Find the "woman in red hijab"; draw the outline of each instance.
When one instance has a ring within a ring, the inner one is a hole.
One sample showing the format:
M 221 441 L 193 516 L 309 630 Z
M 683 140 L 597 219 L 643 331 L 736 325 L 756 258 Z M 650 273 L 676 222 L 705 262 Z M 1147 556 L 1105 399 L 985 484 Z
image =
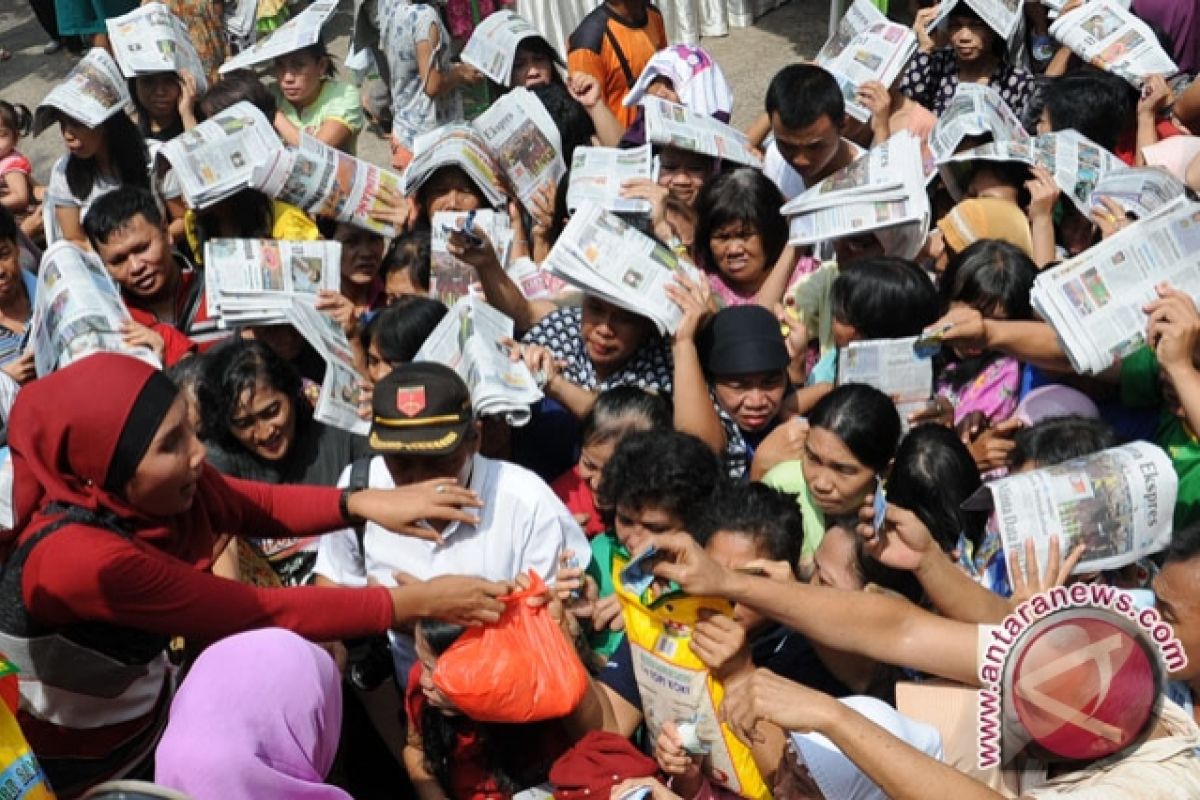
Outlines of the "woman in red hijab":
M 416 533 L 419 519 L 473 520 L 468 507 L 480 505 L 475 494 L 449 479 L 387 491 L 268 485 L 225 478 L 205 463 L 205 451 L 189 422 L 185 399 L 161 372 L 127 355 L 97 354 L 26 386 L 12 410 L 9 427 L 14 473 L 14 530 L 0 535 L 0 650 L 21 668 L 20 723 L 59 797 L 69 797 L 100 781 L 137 772 L 145 764 L 163 727 L 173 688 L 173 671 L 164 654 L 169 637 L 181 635 L 202 643 L 252 628 L 278 625 L 317 641 L 376 635 L 395 625 L 428 616 L 469 623 L 498 620 L 507 586 L 467 577 L 449 577 L 400 588 L 335 589 L 310 587 L 264 590 L 208 574 L 219 533 L 273 538 L 310 536 L 345 527 L 350 520 L 369 519 L 388 529 Z

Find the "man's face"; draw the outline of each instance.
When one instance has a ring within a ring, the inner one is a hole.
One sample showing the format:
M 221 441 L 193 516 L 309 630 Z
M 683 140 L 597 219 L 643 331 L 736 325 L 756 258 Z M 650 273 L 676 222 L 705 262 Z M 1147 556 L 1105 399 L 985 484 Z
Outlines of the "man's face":
M 178 276 L 179 268 L 171 254 L 168 235 L 163 226 L 152 225 L 142 214 L 136 214 L 124 225 L 113 231 L 105 242 L 98 245 L 98 252 L 113 277 L 125 293 L 144 300 L 156 300 L 173 285 Z
M 797 129 L 791 129 L 784 126 L 777 112 L 773 112 L 770 117 L 773 135 L 779 152 L 804 180 L 806 186 L 812 186 L 832 174 L 835 160 L 841 146 L 841 126 L 824 114 L 808 126 Z
M 476 421 L 474 436 L 460 444 L 456 451 L 440 456 L 389 455 L 385 459 L 396 486 L 405 486 L 439 478 L 459 478 L 468 460 L 478 452 L 480 437 L 480 424 Z
M 1200 594 L 1195 587 L 1200 586 L 1200 557 L 1180 561 L 1174 561 L 1166 564 L 1154 580 L 1152 587 L 1156 597 L 1156 607 L 1163 620 L 1171 625 L 1188 658 L 1188 666 L 1180 673 L 1172 674 L 1172 678 L 1179 680 L 1194 680 L 1200 676 Z

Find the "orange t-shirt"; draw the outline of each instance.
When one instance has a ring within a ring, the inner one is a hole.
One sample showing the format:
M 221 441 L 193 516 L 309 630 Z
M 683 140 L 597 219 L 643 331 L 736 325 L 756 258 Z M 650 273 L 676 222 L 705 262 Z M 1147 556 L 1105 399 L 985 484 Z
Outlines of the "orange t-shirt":
M 647 4 L 645 19 L 639 23 L 613 13 L 606 4 L 601 4 L 586 16 L 569 38 L 568 69 L 572 72 L 584 72 L 595 76 L 600 82 L 605 102 L 624 127 L 628 128 L 636 115 L 636 108 L 624 108 L 621 102 L 654 54 L 668 45 L 662 14 L 653 5 Z M 614 46 L 614 41 L 624 58 L 627 72 Z

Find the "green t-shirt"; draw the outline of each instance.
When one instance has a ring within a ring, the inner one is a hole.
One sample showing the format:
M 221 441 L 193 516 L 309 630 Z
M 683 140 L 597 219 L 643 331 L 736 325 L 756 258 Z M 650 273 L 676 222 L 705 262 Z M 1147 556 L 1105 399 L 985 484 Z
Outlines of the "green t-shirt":
M 796 495 L 802 518 L 804 537 L 800 560 L 802 568 L 811 567 L 816 551 L 824 537 L 826 526 L 825 513 L 813 502 L 804 477 L 802 459 L 780 463 L 765 474 L 761 482 L 775 489 Z
M 351 131 L 351 139 L 341 148 L 351 155 L 355 154 L 358 135 L 365 125 L 365 119 L 358 90 L 350 84 L 328 79 L 323 81 L 322 89 L 314 102 L 300 111 L 283 96 L 277 85 L 271 86 L 279 111 L 297 128 L 314 136 L 326 120 L 337 120 Z
M 592 558 L 585 573 L 597 583 L 600 598 L 612 596 L 616 590 L 613 578 L 615 560 L 626 564 L 630 559 L 630 554 L 618 541 L 615 531 L 610 529 L 594 537 L 591 541 Z M 594 651 L 607 658 L 617 649 L 624 635 L 623 631 L 609 630 L 591 632 L 588 642 Z
M 1160 383 L 1160 368 L 1153 350 L 1147 347 L 1132 354 L 1121 362 L 1120 383 L 1122 402 L 1128 406 L 1161 409 L 1154 442 L 1166 451 L 1178 476 L 1178 488 L 1173 527 L 1177 530 L 1200 519 L 1200 441 L 1184 420 L 1162 405 L 1166 402 Z

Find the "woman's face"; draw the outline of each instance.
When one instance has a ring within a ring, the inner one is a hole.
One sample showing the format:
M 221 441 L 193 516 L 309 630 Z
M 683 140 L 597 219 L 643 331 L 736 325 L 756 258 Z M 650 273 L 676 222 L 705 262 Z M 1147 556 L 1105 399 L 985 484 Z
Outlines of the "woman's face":
M 552 59 L 544 52 L 522 46 L 518 46 L 513 65 L 510 82 L 511 87 L 523 87 L 529 89 L 539 86 L 549 85 L 553 79 L 554 65 Z
M 787 385 L 786 376 L 783 370 L 768 372 L 718 378 L 714 382 L 714 390 L 718 403 L 743 431 L 758 432 L 767 428 L 778 416 Z
M 766 278 L 771 265 L 767 264 L 766 255 L 763 250 L 762 234 L 753 222 L 728 222 L 713 231 L 708 238 L 708 246 L 713 256 L 713 266 L 730 285 L 740 289 L 757 290 Z
M 178 79 L 174 73 L 157 73 L 134 79 L 135 91 L 139 102 L 153 120 L 165 122 L 174 119 L 182 92 Z
M 857 512 L 866 494 L 874 485 L 876 473 L 857 459 L 839 436 L 822 427 L 812 427 L 806 440 L 803 467 L 806 483 L 814 502 L 827 516 L 842 516 Z
M 991 51 L 995 35 L 987 24 L 981 20 L 969 15 L 951 15 L 948 26 L 950 41 L 959 63 L 972 63 L 986 57 Z
M 387 244 L 383 237 L 357 227 L 343 223 L 338 225 L 333 238 L 342 244 L 341 259 L 341 271 L 342 281 L 360 286 L 369 286 L 377 277 Z
M 239 399 L 230 419 L 230 430 L 238 441 L 250 452 L 263 460 L 276 461 L 285 458 L 295 437 L 295 404 L 293 399 L 260 379 L 253 389 L 247 389 Z
M 19 248 L 15 240 L 0 239 L 0 303 L 8 302 L 19 297 L 25 293 L 19 263 Z
M 468 175 L 459 167 L 442 167 L 433 174 L 424 185 L 421 193 L 427 206 L 426 211 L 429 217 L 438 212 L 465 212 L 483 208 L 484 200 L 478 189 Z
M 827 530 L 814 555 L 815 569 L 811 582 L 815 585 L 851 591 L 857 591 L 863 589 L 863 581 L 858 571 L 855 533 L 839 525 L 834 525 Z
M 311 53 L 300 51 L 279 56 L 275 60 L 275 73 L 281 92 L 285 98 L 295 106 L 300 107 L 306 106 L 315 101 L 321 90 L 322 79 L 329 63 L 327 57 L 314 57 Z
M 589 443 L 583 445 L 578 463 L 578 470 L 580 477 L 589 487 L 593 493 L 597 492 L 603 470 L 614 452 L 617 442 L 611 439 Z
M 168 518 L 184 513 L 192 506 L 206 455 L 205 448 L 198 438 L 189 416 L 187 399 L 180 393 L 172 404 L 124 491 L 125 500 L 140 512 L 152 518 Z
M 614 526 L 618 542 L 632 554 L 638 553 L 648 545 L 654 535 L 683 531 L 683 522 L 672 513 L 662 508 L 652 507 L 633 509 L 619 505 L 614 516 Z
M 420 684 L 421 691 L 429 705 L 448 715 L 457 715 L 458 711 L 450 700 L 445 697 L 434 683 L 433 676 L 437 663 L 437 657 L 430 648 L 419 627 L 414 638 L 416 655 L 422 666 Z
M 712 172 L 711 160 L 702 155 L 673 147 L 664 147 L 659 155 L 659 168 L 658 183 L 669 190 L 670 194 L 688 205 L 694 205 L 704 181 Z
M 61 116 L 59 122 L 63 140 L 70 154 L 75 157 L 82 159 L 89 159 L 94 157 L 106 143 L 102 128 L 90 128 L 78 121 L 66 116 Z
M 583 303 L 581 333 L 587 353 L 597 371 L 605 376 L 613 373 L 625 364 L 634 354 L 649 334 L 649 321 L 631 312 L 616 307 L 594 296 L 587 296 Z

